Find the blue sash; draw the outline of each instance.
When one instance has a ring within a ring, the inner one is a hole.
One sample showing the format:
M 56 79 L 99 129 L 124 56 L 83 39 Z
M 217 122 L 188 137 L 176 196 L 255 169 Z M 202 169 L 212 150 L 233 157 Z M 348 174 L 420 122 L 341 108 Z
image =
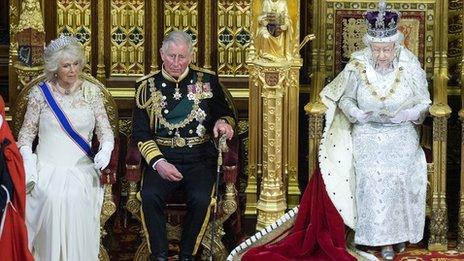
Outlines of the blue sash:
M 93 159 L 94 155 L 89 144 L 87 142 L 73 127 L 67 118 L 65 114 L 55 100 L 47 85 L 43 82 L 39 82 L 39 86 L 45 98 L 47 103 L 51 109 L 51 110 L 58 121 L 60 125 L 65 132 L 74 142 L 89 158 Z

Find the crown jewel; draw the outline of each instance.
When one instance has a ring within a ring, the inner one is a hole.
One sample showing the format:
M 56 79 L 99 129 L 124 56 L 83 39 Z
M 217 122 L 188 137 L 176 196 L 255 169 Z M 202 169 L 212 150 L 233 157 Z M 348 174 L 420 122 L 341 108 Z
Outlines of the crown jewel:
M 379 10 L 371 11 L 366 12 L 364 15 L 367 26 L 367 34 L 372 37 L 379 38 L 384 38 L 392 36 L 397 33 L 397 27 L 400 15 L 399 11 L 393 10 L 386 10 L 386 4 L 385 0 L 379 0 Z
M 79 42 L 74 36 L 67 36 L 62 34 L 59 38 L 56 39 L 51 41 L 49 45 L 45 48 L 44 53 L 45 56 L 48 56 L 58 51 L 71 44 L 75 44 Z

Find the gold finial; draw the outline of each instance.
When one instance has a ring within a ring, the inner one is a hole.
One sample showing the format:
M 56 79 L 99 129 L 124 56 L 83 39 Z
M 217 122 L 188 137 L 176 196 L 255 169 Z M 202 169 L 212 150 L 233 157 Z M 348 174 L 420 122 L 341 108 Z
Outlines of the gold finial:
M 40 4 L 38 0 L 23 0 L 20 16 L 19 23 L 17 29 L 17 33 L 25 29 L 30 28 L 35 29 L 40 32 L 44 32 L 44 25 L 42 13 Z

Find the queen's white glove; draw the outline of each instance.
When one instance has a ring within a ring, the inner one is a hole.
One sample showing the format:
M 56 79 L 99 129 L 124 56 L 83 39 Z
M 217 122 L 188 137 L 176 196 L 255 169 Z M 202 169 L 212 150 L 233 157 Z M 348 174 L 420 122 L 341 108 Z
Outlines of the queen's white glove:
M 114 146 L 114 142 L 103 142 L 99 151 L 95 156 L 94 159 L 94 168 L 102 170 L 109 164 L 111 156 L 112 151 Z
M 396 123 L 402 123 L 408 121 L 417 121 L 420 117 L 420 111 L 416 110 L 418 109 L 411 108 L 409 109 L 402 110 L 395 115 L 391 118 L 391 122 Z
M 27 146 L 21 146 L 20 149 L 20 153 L 22 156 L 24 164 L 24 166 L 26 174 L 26 193 L 30 193 L 34 187 L 38 180 L 37 165 L 37 155 L 32 153 L 32 151 L 31 147 Z
M 369 121 L 369 119 L 372 115 L 373 113 L 372 111 L 366 112 L 358 108 L 354 107 L 349 111 L 350 116 L 357 120 L 359 123 L 363 124 Z

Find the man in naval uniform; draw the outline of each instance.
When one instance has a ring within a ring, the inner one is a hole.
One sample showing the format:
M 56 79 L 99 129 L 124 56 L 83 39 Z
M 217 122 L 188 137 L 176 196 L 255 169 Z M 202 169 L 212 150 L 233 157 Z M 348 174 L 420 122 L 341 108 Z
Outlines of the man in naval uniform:
M 217 152 L 213 140 L 224 133 L 230 140 L 234 133 L 233 128 L 235 124 L 232 111 L 227 102 L 217 76 L 211 72 L 189 66 L 193 56 L 192 39 L 187 33 L 180 31 L 173 31 L 164 39 L 160 52 L 163 63 L 162 70 L 146 76 L 137 81 L 136 102 L 133 117 L 133 129 L 132 138 L 137 144 L 146 164 L 141 189 L 143 220 L 148 233 L 151 260 L 167 260 L 168 243 L 166 232 L 166 221 L 164 213 L 165 200 L 168 195 L 180 188 L 186 195 L 188 207 L 180 244 L 180 260 L 193 260 L 199 246 L 208 222 L 217 166 Z

